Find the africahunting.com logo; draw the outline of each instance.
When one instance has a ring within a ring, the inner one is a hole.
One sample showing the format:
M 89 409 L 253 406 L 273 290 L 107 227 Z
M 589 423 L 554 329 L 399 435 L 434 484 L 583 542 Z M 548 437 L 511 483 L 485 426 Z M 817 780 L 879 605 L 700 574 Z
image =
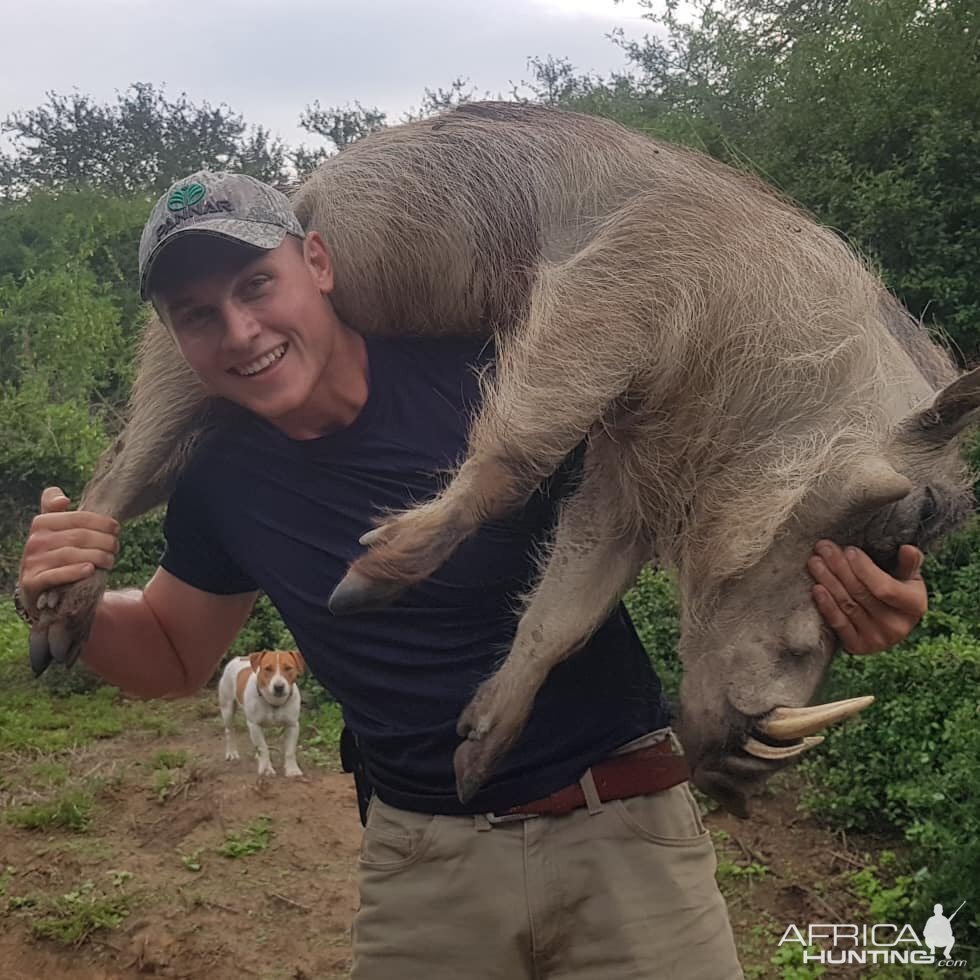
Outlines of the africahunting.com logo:
M 944 915 L 943 905 L 936 903 L 933 915 L 926 921 L 920 936 L 911 924 L 878 923 L 871 925 L 860 925 L 849 923 L 814 923 L 802 928 L 794 924 L 788 926 L 778 944 L 797 943 L 801 944 L 804 963 L 817 963 L 827 965 L 905 964 L 944 967 L 964 967 L 968 965 L 966 959 L 952 959 L 952 950 L 956 944 L 951 922 L 964 906 L 964 901 L 950 916 Z

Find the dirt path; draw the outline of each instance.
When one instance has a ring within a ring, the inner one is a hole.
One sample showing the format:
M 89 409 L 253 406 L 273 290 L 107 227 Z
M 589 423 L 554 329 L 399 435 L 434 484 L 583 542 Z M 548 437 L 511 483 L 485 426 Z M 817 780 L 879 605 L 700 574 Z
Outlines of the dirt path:
M 348 976 L 349 932 L 357 901 L 355 875 L 360 826 L 349 776 L 314 765 L 300 752 L 304 780 L 255 779 L 250 756 L 236 763 L 225 763 L 220 723 L 209 696 L 174 707 L 182 734 L 165 737 L 120 736 L 56 758 L 3 760 L 0 799 L 11 810 L 46 795 L 38 786 L 46 777 L 59 785 L 46 796 L 64 796 L 75 785 L 89 788 L 96 802 L 88 832 L 54 827 L 30 830 L 0 823 L 0 975 L 6 980 L 120 980 L 145 976 L 215 980 L 331 980 Z M 854 902 L 842 883 L 863 859 L 797 813 L 791 794 L 783 793 L 757 806 L 757 818 L 747 823 L 713 813 L 708 819 L 719 849 L 719 879 L 727 895 L 748 978 L 782 977 L 770 961 L 785 925 L 845 915 Z M 126 912 L 115 927 L 95 930 L 74 948 L 33 934 L 31 927 L 55 911 L 74 929 L 105 920 L 117 901 Z M 232 858 L 218 853 L 221 846 L 238 854 Z

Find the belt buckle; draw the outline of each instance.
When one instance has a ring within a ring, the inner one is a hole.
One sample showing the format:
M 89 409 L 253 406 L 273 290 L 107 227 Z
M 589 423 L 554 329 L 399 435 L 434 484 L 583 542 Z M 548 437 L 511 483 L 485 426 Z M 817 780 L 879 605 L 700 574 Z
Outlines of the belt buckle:
M 497 815 L 491 811 L 483 815 L 490 824 L 495 825 L 508 823 L 536 818 L 541 815 L 536 813 L 518 813 Z

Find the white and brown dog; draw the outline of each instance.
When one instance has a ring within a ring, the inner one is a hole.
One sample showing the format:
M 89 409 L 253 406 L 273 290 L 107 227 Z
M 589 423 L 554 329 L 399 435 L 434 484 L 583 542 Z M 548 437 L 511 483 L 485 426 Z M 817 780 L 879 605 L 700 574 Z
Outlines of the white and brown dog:
M 219 684 L 219 703 L 226 734 L 226 761 L 239 759 L 232 722 L 237 704 L 243 708 L 251 739 L 258 752 L 258 775 L 276 775 L 269 756 L 269 749 L 262 730 L 262 726 L 283 726 L 285 776 L 291 777 L 303 775 L 296 762 L 301 696 L 297 678 L 304 668 L 302 657 L 296 651 L 260 651 L 245 657 L 234 658 L 226 665 Z

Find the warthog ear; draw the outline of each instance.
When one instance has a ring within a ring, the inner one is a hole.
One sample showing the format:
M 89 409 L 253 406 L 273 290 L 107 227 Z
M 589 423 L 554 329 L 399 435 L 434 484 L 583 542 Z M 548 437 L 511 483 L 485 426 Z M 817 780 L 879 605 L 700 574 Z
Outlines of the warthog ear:
M 899 439 L 907 443 L 943 444 L 951 440 L 967 426 L 976 421 L 976 414 L 980 407 L 980 368 L 976 368 L 954 381 L 938 393 L 931 405 L 908 416 L 901 424 Z

